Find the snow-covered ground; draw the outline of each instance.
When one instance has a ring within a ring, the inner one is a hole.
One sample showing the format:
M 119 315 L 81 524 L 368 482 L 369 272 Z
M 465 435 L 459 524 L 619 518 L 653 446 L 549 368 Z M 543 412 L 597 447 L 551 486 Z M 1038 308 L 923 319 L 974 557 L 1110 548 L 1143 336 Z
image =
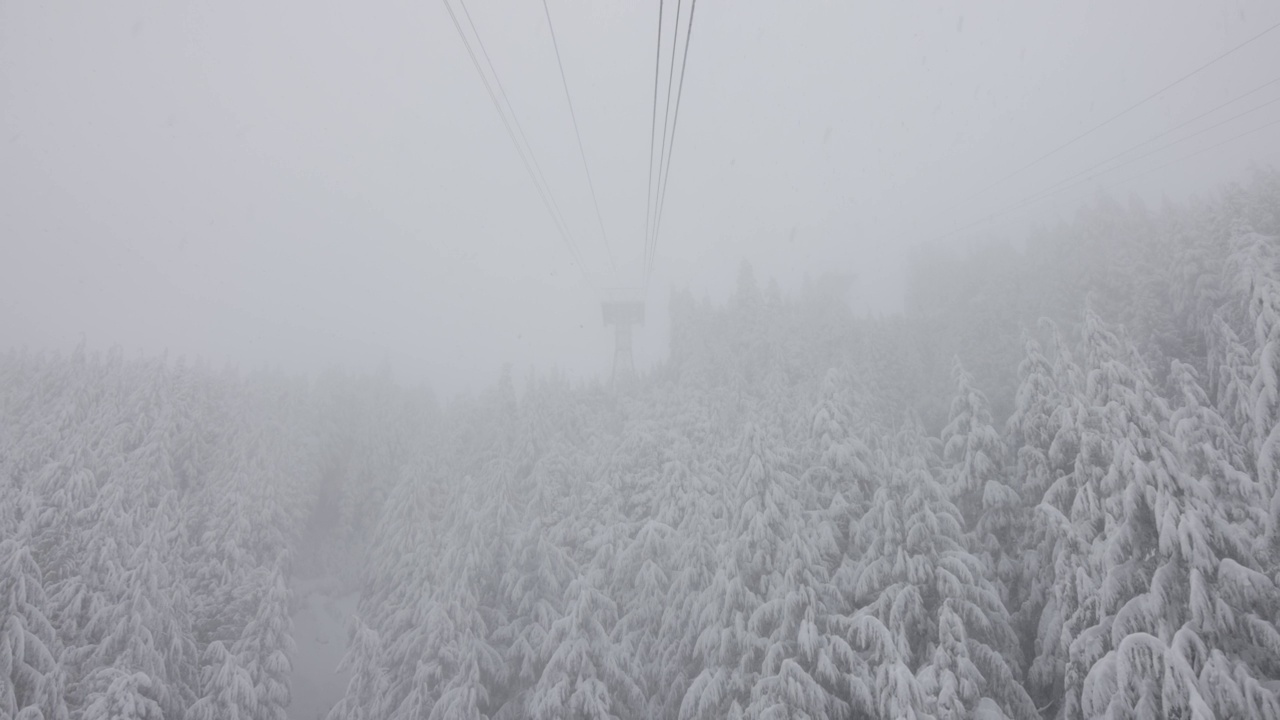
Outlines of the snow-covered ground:
M 351 674 L 337 669 L 346 649 L 348 623 L 355 612 L 359 596 L 359 592 L 348 592 L 332 579 L 303 581 L 295 586 L 294 636 L 296 647 L 292 661 L 292 702 L 288 709 L 289 720 L 322 720 L 345 691 Z

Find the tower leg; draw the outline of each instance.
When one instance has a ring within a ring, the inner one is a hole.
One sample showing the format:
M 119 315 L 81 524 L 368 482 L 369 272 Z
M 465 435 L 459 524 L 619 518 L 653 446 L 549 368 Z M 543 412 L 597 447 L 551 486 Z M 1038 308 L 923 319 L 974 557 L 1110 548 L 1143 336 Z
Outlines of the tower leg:
M 612 381 L 615 386 L 628 383 L 634 378 L 635 373 L 632 350 L 632 324 L 619 322 L 615 324 L 615 351 L 612 377 Z

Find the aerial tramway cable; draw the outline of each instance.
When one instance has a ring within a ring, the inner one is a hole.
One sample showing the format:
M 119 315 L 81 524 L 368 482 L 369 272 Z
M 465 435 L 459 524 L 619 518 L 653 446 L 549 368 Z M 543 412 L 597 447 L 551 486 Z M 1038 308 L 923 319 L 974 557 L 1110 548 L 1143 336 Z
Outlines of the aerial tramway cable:
M 1247 131 L 1236 134 L 1215 144 L 1186 155 L 1179 157 L 1108 186 L 1103 190 L 1110 190 L 1146 176 L 1152 173 L 1218 148 L 1242 138 L 1262 131 L 1280 124 L 1280 119 L 1276 119 Z
M 665 208 L 675 136 L 677 131 L 693 21 L 696 10 L 696 0 L 690 0 L 690 12 L 685 28 L 679 78 L 675 77 L 676 58 L 680 48 L 680 25 L 683 0 L 677 0 L 666 92 L 662 137 L 659 145 L 656 121 L 662 53 L 663 21 L 665 2 L 660 0 L 657 38 L 647 191 L 645 234 L 641 269 L 644 289 L 649 286 L 656 257 L 656 247 Z M 450 0 L 442 1 L 523 165 L 561 237 L 588 284 L 595 288 L 589 276 L 580 250 L 515 111 L 464 0 L 456 0 L 479 49 L 478 55 Z M 577 143 L 603 242 L 612 268 L 617 269 L 590 169 L 548 4 L 543 0 L 543 6 Z M 674 107 L 672 103 L 673 89 L 675 94 Z
M 503 85 L 480 34 L 470 15 L 465 0 L 457 0 L 480 48 L 483 57 L 492 75 L 500 97 L 518 133 L 539 180 L 542 184 L 561 225 L 572 242 L 572 234 L 557 201 L 538 160 L 509 99 Z M 573 243 L 574 251 L 581 257 L 575 242 Z
M 1183 122 L 1070 176 L 1047 188 L 1045 192 L 1056 189 L 1065 184 L 1129 154 L 1200 120 L 1265 88 L 1280 82 L 1280 77 L 1277 77 L 1218 105 L 1211 109 Z M 1280 97 L 1267 102 L 1182 138 L 1165 146 L 1156 152 L 1213 129 L 1233 120 L 1280 101 Z M 1103 171 L 1103 173 L 1119 168 L 1150 155 L 1148 153 Z M 1101 173 L 1089 176 L 1092 178 Z
M 1172 88 L 1180 84 L 1280 27 L 1280 23 L 1276 23 L 1227 50 L 1170 83 L 1130 105 L 1124 109 L 1066 141 L 978 191 L 975 196 L 1018 175 L 1136 109 L 1155 99 Z
M 654 219 L 647 245 L 648 251 L 643 260 L 644 284 L 647 288 L 649 277 L 648 278 L 649 259 L 656 246 L 657 234 L 656 230 L 657 214 L 663 183 L 663 172 L 670 117 L 671 98 L 674 82 L 675 59 L 678 45 L 680 14 L 682 0 L 677 0 L 673 30 L 673 36 L 671 50 L 671 58 L 668 65 L 668 78 L 665 97 L 664 112 L 664 121 L 658 155 L 658 175 L 653 204 L 653 215 Z
M 494 83 L 490 82 L 449 0 L 442 0 L 473 64 L 483 83 L 524 166 L 556 228 L 587 283 L 595 290 L 594 284 L 587 273 L 581 254 L 563 217 L 524 132 L 511 106 L 481 38 L 467 10 L 464 0 L 458 0 L 493 77 Z M 493 91 L 497 84 L 498 92 Z
M 691 9 L 687 26 L 678 85 L 670 140 L 666 148 L 666 157 L 665 170 L 661 171 L 660 193 L 654 230 L 654 244 L 652 248 L 646 278 L 651 274 L 656 252 L 656 244 L 665 208 L 665 197 L 669 182 L 670 168 L 680 109 L 693 20 L 696 9 L 696 0 L 691 0 Z
M 1280 98 L 1275 98 L 1270 100 L 1204 128 L 1166 144 L 1153 150 L 1129 159 L 1111 167 L 1094 173 L 1075 183 L 1068 185 L 1066 184 L 1095 169 L 1109 160 L 1094 166 L 1069 177 L 1044 190 L 1033 197 L 1048 196 L 1060 190 L 1064 191 L 1073 188 L 1101 176 L 1130 165 L 1234 121 L 1240 118 L 1280 102 Z M 1148 140 L 1110 159 L 1118 157 L 1146 145 L 1152 141 Z
M 664 6 L 663 0 L 659 0 L 658 28 L 655 58 L 655 72 L 654 77 L 649 162 L 646 202 L 645 229 L 642 259 L 642 270 L 643 284 L 646 288 L 648 283 L 646 270 L 648 262 L 651 233 L 652 206 L 654 197 L 653 184 L 653 166 L 656 135 L 656 114 L 662 43 L 662 21 Z
M 644 267 L 644 286 L 648 288 L 656 256 L 656 246 L 660 231 L 661 221 L 665 205 L 665 197 L 668 186 L 671 160 L 681 101 L 693 21 L 696 10 L 696 0 L 691 0 L 691 7 L 687 24 L 673 116 L 671 120 L 669 137 L 667 131 L 667 119 L 671 114 L 671 91 L 679 33 L 680 9 L 681 4 L 678 0 L 675 23 L 668 83 L 666 107 L 664 113 L 663 145 L 659 155 L 659 174 L 652 232 Z
M 991 182 L 965 197 L 959 204 L 973 200 L 995 187 L 1019 175 L 1072 145 L 1158 97 L 1169 90 L 1193 77 L 1280 27 L 1280 21 L 1223 52 L 1187 73 L 1097 124 L 1080 133 L 1011 172 Z M 938 219 L 936 213 L 932 219 Z
M 1132 164 L 1163 151 L 1218 127 L 1280 101 L 1280 97 L 1254 107 L 1152 151 L 1063 187 L 1061 182 L 1044 191 L 1031 195 L 951 231 L 934 237 L 930 242 L 934 242 L 978 226 L 984 223 L 1080 186 L 1096 178 Z M 1161 169 L 1212 150 L 1239 139 L 1280 123 L 1280 118 L 1251 130 L 1235 135 L 1220 142 L 1197 151 L 1170 161 L 1103 188 L 1104 191 L 1133 181 Z
M 584 146 L 577 121 L 554 29 L 547 2 L 543 0 L 544 11 L 548 24 L 560 74 L 566 97 L 583 165 L 600 229 L 602 238 L 612 269 L 616 273 L 617 268 L 603 220 L 585 152 Z

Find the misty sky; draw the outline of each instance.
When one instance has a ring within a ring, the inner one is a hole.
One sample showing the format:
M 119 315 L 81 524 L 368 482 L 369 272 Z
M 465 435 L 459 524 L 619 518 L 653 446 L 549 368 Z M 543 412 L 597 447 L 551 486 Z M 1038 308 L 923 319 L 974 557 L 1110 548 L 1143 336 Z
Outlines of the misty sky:
M 472 0 L 468 6 L 586 259 L 588 284 L 553 228 L 441 3 L 432 1 L 45 2 L 0 0 L 0 347 L 69 348 L 83 337 L 91 347 L 188 355 L 253 368 L 266 364 L 310 372 L 335 364 L 370 369 L 388 358 L 399 378 L 427 381 L 444 395 L 489 384 L 506 361 L 517 371 L 558 366 L 578 377 L 609 372 L 612 340 L 592 288 L 637 284 L 643 239 L 657 3 L 548 0 L 619 273 L 613 275 L 599 236 L 540 1 Z M 978 190 L 1280 20 L 1280 7 L 1270 0 L 1081 2 L 794 2 L 700 0 L 697 11 L 647 325 L 635 345 L 642 366 L 664 354 L 666 296 L 673 285 L 721 299 L 729 292 L 741 258 L 788 288 L 831 269 L 858 274 L 851 300 L 859 311 L 892 312 L 900 303 L 904 258 L 911 247 L 968 224 L 1280 75 L 1280 31 L 1275 31 L 1036 167 L 976 197 Z M 1258 105 L 1258 111 L 1059 196 L 943 239 L 950 243 L 988 236 L 1015 237 L 1029 226 L 1067 213 L 1105 186 L 1116 196 L 1181 197 L 1280 158 L 1280 126 L 1272 126 L 1131 183 L 1120 181 L 1280 118 L 1280 82 L 1164 140 L 1169 141 Z

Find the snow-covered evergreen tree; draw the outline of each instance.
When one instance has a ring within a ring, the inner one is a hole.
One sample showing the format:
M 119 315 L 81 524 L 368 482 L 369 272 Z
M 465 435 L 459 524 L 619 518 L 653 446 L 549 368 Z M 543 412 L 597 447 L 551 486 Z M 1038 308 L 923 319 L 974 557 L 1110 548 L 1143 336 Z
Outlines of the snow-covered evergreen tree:
M 759 672 L 758 658 L 763 642 L 748 627 L 749 619 L 781 577 L 777 553 L 783 538 L 789 536 L 798 518 L 798 479 L 787 471 L 766 442 L 767 432 L 756 426 L 748 426 L 740 446 L 731 527 L 718 552 L 722 561 L 706 588 L 699 620 L 697 652 L 701 657 L 701 671 L 688 688 L 679 708 L 681 720 L 741 714 L 748 703 Z
M 231 649 L 249 674 L 254 684 L 256 696 L 255 720 L 285 720 L 290 698 L 289 676 L 291 669 L 290 656 L 293 650 L 292 623 L 289 613 L 290 595 L 281 567 L 277 566 L 274 571 L 260 571 L 259 607 L 256 614 L 245 626 L 240 637 Z
M 862 553 L 851 591 L 859 608 L 853 620 L 859 643 L 870 653 L 875 674 L 872 693 L 878 717 L 966 717 L 984 697 L 996 701 L 1011 717 L 1035 718 L 1035 708 L 1019 681 L 1019 649 L 1007 615 L 984 559 L 967 551 L 961 514 L 930 467 L 929 450 L 918 429 L 909 422 L 895 439 L 888 481 L 877 491 L 873 504 L 859 526 L 858 546 Z
M 528 711 L 537 719 L 570 718 L 577 720 L 606 720 L 617 717 L 634 717 L 639 715 L 645 700 L 635 678 L 639 673 L 628 647 L 614 642 L 610 635 L 617 620 L 616 604 L 591 585 L 587 578 L 579 577 L 570 585 L 565 615 L 555 622 L 544 640 L 547 662 L 527 704 Z
M 1177 363 L 1171 376 L 1182 392 L 1182 405 L 1173 415 L 1176 451 L 1162 458 L 1141 458 L 1129 442 L 1117 449 L 1117 473 L 1131 475 L 1124 491 L 1123 520 L 1112 528 L 1103 564 L 1107 574 L 1099 590 L 1096 613 L 1103 622 L 1082 636 L 1106 648 L 1106 654 L 1092 666 L 1082 688 L 1081 711 L 1088 717 L 1280 717 L 1280 697 L 1262 684 L 1280 660 L 1280 634 L 1274 624 L 1279 600 L 1273 580 L 1259 570 L 1247 521 L 1237 526 L 1226 511 L 1252 490 L 1248 477 L 1234 467 L 1214 444 L 1231 442 L 1214 412 L 1206 409 L 1204 397 L 1190 369 Z
M 970 535 L 972 550 L 982 555 L 993 575 L 1003 600 L 1008 601 L 1019 592 L 1021 562 L 1013 548 L 1021 506 L 1020 496 L 1009 485 L 1005 470 L 1005 448 L 1003 439 L 992 424 L 990 409 L 985 395 L 973 385 L 973 379 L 957 359 L 952 370 L 958 390 L 952 402 L 949 423 L 942 429 L 943 459 L 947 467 L 944 477 L 953 502 L 960 511 Z
M 152 688 L 154 679 L 145 673 L 139 672 L 130 673 L 113 667 L 100 667 L 91 672 L 88 684 L 95 689 L 90 693 L 82 716 L 84 720 L 162 720 L 165 716 Z
M 328 720 L 370 720 L 388 716 L 389 710 L 384 704 L 386 685 L 382 645 L 378 634 L 366 625 L 357 617 L 352 617 L 352 638 L 347 651 L 344 655 L 339 668 L 352 674 L 344 695 L 327 714 Z
M 725 305 L 673 295 L 671 355 L 623 393 L 554 373 L 530 374 L 518 391 L 509 368 L 489 390 L 438 407 L 428 393 L 399 388 L 388 373 L 310 378 L 211 369 L 162 356 L 128 360 L 121 349 L 0 355 L 0 718 L 282 718 L 290 698 L 290 590 L 323 573 L 362 590 L 346 663 L 353 676 L 332 720 L 561 717 L 967 717 L 1276 717 L 1280 660 L 1280 553 L 1280 252 L 1280 174 L 1266 171 L 1249 183 L 1156 210 L 1102 196 L 1069 222 L 1028 237 L 1020 249 L 989 243 L 965 254 L 923 253 L 913 266 L 905 312 L 884 318 L 856 317 L 840 298 L 840 278 L 818 278 L 793 298 L 743 265 L 736 292 Z
M 0 541 L 0 628 L 0 711 L 11 717 L 18 717 L 30 708 L 39 711 L 40 717 L 56 720 L 66 720 L 69 713 L 64 700 L 65 673 L 59 664 L 60 647 L 55 629 L 49 622 L 45 610 L 47 603 L 41 580 L 42 573 L 31 554 L 26 535 L 20 530 L 17 536 Z
M 214 641 L 209 645 L 202 659 L 204 668 L 202 680 L 202 695 L 185 713 L 184 720 L 253 720 L 257 709 L 256 693 L 250 673 L 241 665 L 236 656 L 219 641 Z

